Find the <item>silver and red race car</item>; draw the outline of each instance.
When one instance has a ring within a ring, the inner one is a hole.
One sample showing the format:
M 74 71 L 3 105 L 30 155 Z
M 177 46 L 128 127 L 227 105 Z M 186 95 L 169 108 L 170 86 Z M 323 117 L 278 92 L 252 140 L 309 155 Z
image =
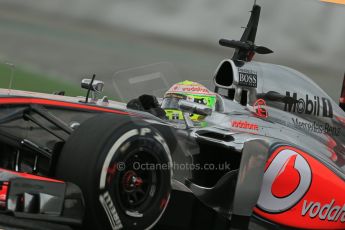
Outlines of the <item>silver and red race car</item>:
M 88 96 L 102 90 L 103 83 L 92 78 L 82 81 L 82 87 L 89 91 L 86 97 L 70 97 L 4 89 L 0 89 L 0 225 L 28 229 L 263 229 L 345 229 L 345 112 L 345 91 L 344 87 L 339 106 L 318 86 L 306 76 L 288 67 L 252 61 L 254 54 L 269 54 L 271 49 L 254 45 L 261 7 L 254 4 L 250 20 L 240 41 L 222 39 L 219 44 L 236 49 L 234 56 L 221 62 L 214 75 L 215 92 L 217 96 L 216 107 L 213 111 L 201 104 L 180 100 L 179 105 L 185 119 L 178 122 L 165 119 L 160 110 L 159 100 L 146 94 L 127 104 Z M 190 118 L 189 114 L 199 114 L 205 116 L 206 126 L 197 126 Z

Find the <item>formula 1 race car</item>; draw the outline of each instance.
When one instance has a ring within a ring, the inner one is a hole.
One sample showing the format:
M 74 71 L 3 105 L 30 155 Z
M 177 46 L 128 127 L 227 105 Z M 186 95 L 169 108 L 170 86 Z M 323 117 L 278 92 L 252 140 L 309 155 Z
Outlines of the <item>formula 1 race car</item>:
M 251 229 L 345 229 L 345 115 L 344 110 L 345 88 L 342 93 L 341 106 L 334 102 L 325 92 L 306 76 L 288 67 L 251 61 L 255 54 L 269 54 L 272 50 L 254 44 L 260 15 L 260 6 L 254 5 L 249 22 L 240 41 L 221 39 L 219 44 L 236 49 L 233 58 L 221 62 L 214 75 L 215 92 L 217 99 L 214 111 L 199 103 L 182 100 L 178 104 L 184 119 L 179 122 L 165 119 L 159 111 L 160 100 L 146 94 L 127 104 L 88 96 L 102 90 L 103 83 L 92 78 L 83 80 L 82 85 L 88 92 L 86 97 L 70 97 L 4 89 L 0 89 L 0 225 L 29 229 Z M 197 126 L 190 118 L 190 113 L 204 116 L 207 125 Z

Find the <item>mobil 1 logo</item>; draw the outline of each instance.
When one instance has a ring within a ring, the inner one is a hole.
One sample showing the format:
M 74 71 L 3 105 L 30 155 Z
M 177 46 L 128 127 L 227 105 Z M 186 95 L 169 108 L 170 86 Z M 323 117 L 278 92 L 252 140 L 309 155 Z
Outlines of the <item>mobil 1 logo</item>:
M 289 98 L 293 100 L 285 100 L 284 110 L 288 112 L 311 115 L 329 118 L 333 118 L 333 112 L 332 103 L 330 99 L 324 97 L 314 96 L 314 97 L 307 94 L 301 97 L 294 92 L 292 93 L 288 91 L 286 91 L 286 98 Z
M 257 88 L 257 72 L 252 70 L 244 69 L 240 68 L 238 69 L 239 73 L 239 85 L 242 86 Z

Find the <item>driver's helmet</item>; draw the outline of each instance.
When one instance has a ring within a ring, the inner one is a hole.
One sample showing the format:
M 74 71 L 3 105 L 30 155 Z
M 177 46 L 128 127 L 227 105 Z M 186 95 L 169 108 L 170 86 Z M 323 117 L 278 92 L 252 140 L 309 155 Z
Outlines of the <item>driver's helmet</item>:
M 165 94 L 161 107 L 165 110 L 166 116 L 169 120 L 183 120 L 183 114 L 179 107 L 178 103 L 181 99 L 205 105 L 209 107 L 214 110 L 216 102 L 216 94 L 208 89 L 204 86 L 198 83 L 186 80 L 185 81 L 177 83 L 170 88 Z M 202 121 L 206 116 L 195 114 L 190 114 L 191 120 L 196 121 Z

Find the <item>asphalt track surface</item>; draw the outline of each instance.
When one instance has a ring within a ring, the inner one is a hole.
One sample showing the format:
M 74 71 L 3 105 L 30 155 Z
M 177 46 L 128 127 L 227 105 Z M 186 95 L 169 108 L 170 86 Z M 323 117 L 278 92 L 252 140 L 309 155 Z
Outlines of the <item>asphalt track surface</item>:
M 212 88 L 212 76 L 219 62 L 223 59 L 231 56 L 233 51 L 222 47 L 217 48 L 204 44 L 187 42 L 143 34 L 84 21 L 48 14 L 34 12 L 24 8 L 10 6 L 5 4 L 0 7 L 0 61 L 9 61 L 19 66 L 38 71 L 74 84 L 79 84 L 81 79 L 96 73 L 98 78 L 106 82 L 106 91 L 110 92 L 114 91 L 113 79 L 116 72 L 122 70 L 155 63 L 168 62 L 173 66 L 174 72 L 171 76 L 164 76 L 166 80 L 162 89 L 178 81 L 186 79 L 198 81 Z M 337 100 L 339 96 L 343 74 L 315 66 L 304 66 L 302 60 L 292 57 L 288 61 L 282 59 L 276 54 L 258 57 L 257 60 L 290 66 L 310 76 L 332 97 Z M 153 85 L 141 89 L 150 94 Z

